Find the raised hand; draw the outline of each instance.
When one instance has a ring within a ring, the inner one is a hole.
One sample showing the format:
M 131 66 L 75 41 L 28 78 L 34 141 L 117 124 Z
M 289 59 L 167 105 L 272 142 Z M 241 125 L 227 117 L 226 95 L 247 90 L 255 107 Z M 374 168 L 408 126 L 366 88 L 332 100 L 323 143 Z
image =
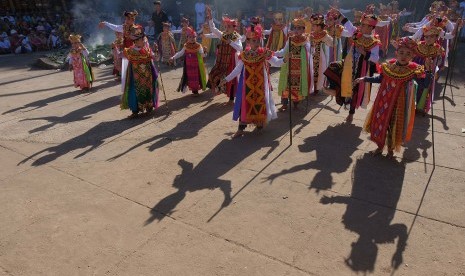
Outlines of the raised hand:
M 206 13 L 206 16 L 207 20 L 211 20 L 212 18 L 212 13 L 211 9 L 209 5 L 207 5 L 205 9 Z

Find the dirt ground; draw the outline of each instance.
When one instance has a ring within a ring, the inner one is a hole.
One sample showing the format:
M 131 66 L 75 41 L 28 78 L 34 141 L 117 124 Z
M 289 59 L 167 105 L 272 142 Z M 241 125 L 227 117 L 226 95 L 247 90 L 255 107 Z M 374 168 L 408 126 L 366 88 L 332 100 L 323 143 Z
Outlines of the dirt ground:
M 168 105 L 164 103 L 150 116 L 134 120 L 126 119 L 130 112 L 119 109 L 120 87 L 111 75 L 111 67 L 95 68 L 97 80 L 90 94 L 77 91 L 72 85 L 72 73 L 65 71 L 36 70 L 29 68 L 37 56 L 26 55 L 0 57 L 0 269 L 0 275 L 343 275 L 363 274 L 384 275 L 465 275 L 465 182 L 464 65 L 459 62 L 452 82 L 453 90 L 447 89 L 445 98 L 437 95 L 433 118 L 417 116 L 413 137 L 395 161 L 368 154 L 375 146 L 361 129 L 368 110 L 357 110 L 353 124 L 343 124 L 347 111 L 339 107 L 330 96 L 310 96 L 308 112 L 304 108 L 293 113 L 294 133 L 293 146 L 289 145 L 289 113 L 280 114 L 261 134 L 248 127 L 246 136 L 233 140 L 229 138 L 237 127 L 225 95 L 215 96 L 208 90 L 199 97 L 175 92 L 183 70 L 162 67 L 162 74 Z M 274 70 L 272 81 L 276 88 L 279 71 Z M 460 58 L 464 57 L 462 44 Z M 438 91 L 444 82 L 442 77 Z

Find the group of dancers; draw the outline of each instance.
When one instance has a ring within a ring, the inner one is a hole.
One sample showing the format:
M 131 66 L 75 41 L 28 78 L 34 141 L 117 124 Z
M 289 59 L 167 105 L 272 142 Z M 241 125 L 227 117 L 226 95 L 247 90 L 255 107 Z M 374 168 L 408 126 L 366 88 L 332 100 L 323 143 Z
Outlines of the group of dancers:
M 273 119 L 277 118 L 277 113 L 293 107 L 297 110 L 301 102 L 312 94 L 324 92 L 335 97 L 337 103 L 350 109 L 345 122 L 352 123 L 354 112 L 360 107 L 367 108 L 371 97 L 371 83 L 380 83 L 378 93 L 363 127 L 378 146 L 373 154 L 381 154 L 386 146 L 390 158 L 400 149 L 402 144 L 411 138 L 416 112 L 427 114 L 432 104 L 437 74 L 447 63 L 447 55 L 451 45 L 450 41 L 462 26 L 462 20 L 453 15 L 455 11 L 441 1 L 435 1 L 422 21 L 399 26 L 399 18 L 407 13 L 403 11 L 392 12 L 398 5 L 397 0 L 386 6 L 381 5 L 382 16 L 375 15 L 375 5 L 369 5 L 364 12 L 355 12 L 355 22 L 351 22 L 340 8 L 332 7 L 325 15 L 312 12 L 308 7 L 286 23 L 284 13 L 276 13 L 270 30 L 265 30 L 259 17 L 254 17 L 242 36 L 238 31 L 238 20 L 223 16 L 221 30 L 215 26 L 210 8 L 205 9 L 207 21 L 203 29 L 202 43 L 197 42 L 197 34 L 187 19 L 183 19 L 180 45 L 175 47 L 175 40 L 168 22 L 164 24 L 163 31 L 153 46 L 149 43 L 142 26 L 135 24 L 137 12 L 124 12 L 125 21 L 121 26 L 101 21 L 100 27 L 107 27 L 117 32 L 117 38 L 113 44 L 115 55 L 115 73 L 121 76 L 122 97 L 121 108 L 131 110 L 133 119 L 143 112 L 149 113 L 159 105 L 158 71 L 155 62 L 160 60 L 168 64 L 174 64 L 177 59 L 182 61 L 183 71 L 178 90 L 184 92 L 189 88 L 194 95 L 209 88 L 217 94 L 226 94 L 233 105 L 233 119 L 240 123 L 232 138 L 243 136 L 246 125 L 253 124 L 259 131 Z M 87 58 L 88 53 L 77 34 L 69 37 L 73 45 L 69 57 L 69 62 L 74 73 L 75 86 L 84 89 L 90 88 L 94 79 Z M 204 63 L 211 41 L 218 38 L 214 53 L 216 59 L 213 68 L 207 73 Z M 273 89 L 270 79 L 270 66 L 281 67 L 278 87 Z M 382 63 L 378 62 L 381 55 L 386 55 L 390 44 L 396 48 L 395 58 Z M 281 107 L 277 109 L 273 99 L 273 90 L 281 96 Z M 401 29 L 415 34 L 411 36 L 399 37 Z

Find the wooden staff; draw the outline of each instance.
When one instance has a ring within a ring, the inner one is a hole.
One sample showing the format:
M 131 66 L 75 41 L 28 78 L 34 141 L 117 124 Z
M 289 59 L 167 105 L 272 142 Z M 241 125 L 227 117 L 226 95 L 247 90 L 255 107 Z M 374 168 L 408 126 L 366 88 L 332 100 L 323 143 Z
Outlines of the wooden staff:
M 160 64 L 160 53 L 158 48 L 158 44 L 155 42 L 154 41 L 154 46 L 155 52 L 159 57 L 158 61 L 157 62 L 158 64 L 157 68 L 160 79 L 161 87 L 163 92 L 165 103 L 166 108 L 168 109 L 168 102 L 166 94 L 164 87 L 164 86 L 161 69 Z M 155 62 L 154 63 L 155 65 Z
M 448 84 L 450 86 L 452 95 L 452 102 L 453 100 L 452 82 L 453 70 L 454 70 L 456 57 L 458 40 L 462 27 L 463 17 L 457 21 L 457 23 L 454 32 L 455 33 L 454 40 L 449 52 L 450 56 L 449 61 L 449 65 L 447 69 L 446 79 L 444 85 L 442 96 L 444 98 Z
M 290 79 L 291 66 L 289 60 L 288 60 L 287 84 L 288 96 L 288 101 L 289 117 L 290 141 L 290 145 L 294 144 L 293 143 L 293 135 L 292 128 L 293 130 L 292 115 L 292 103 Z M 290 35 L 288 35 L 288 37 L 287 41 L 288 45 L 287 58 L 289 59 L 289 55 L 291 46 L 291 42 Z M 291 28 L 290 20 L 289 19 L 288 26 L 288 34 Z

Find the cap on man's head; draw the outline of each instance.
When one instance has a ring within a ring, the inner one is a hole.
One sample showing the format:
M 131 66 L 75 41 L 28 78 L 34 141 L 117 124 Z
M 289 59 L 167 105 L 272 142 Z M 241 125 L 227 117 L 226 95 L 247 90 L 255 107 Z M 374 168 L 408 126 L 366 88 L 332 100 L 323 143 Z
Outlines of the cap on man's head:
M 161 5 L 161 1 L 154 1 L 154 5 Z

